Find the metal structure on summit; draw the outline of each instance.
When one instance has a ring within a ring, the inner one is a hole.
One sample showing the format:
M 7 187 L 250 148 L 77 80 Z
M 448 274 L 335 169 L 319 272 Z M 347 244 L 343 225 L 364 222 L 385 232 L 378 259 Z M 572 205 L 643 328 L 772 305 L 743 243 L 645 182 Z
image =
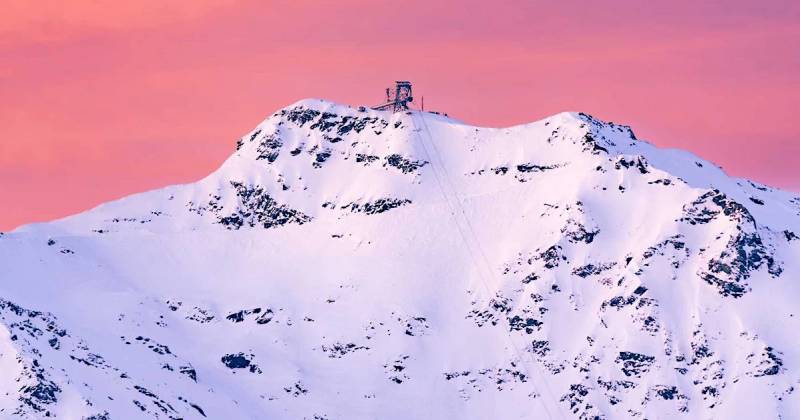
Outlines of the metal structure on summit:
M 413 101 L 412 88 L 410 81 L 395 81 L 395 88 L 386 88 L 386 99 L 384 103 L 371 108 L 375 110 L 390 110 L 394 112 L 409 110 L 408 102 L 409 103 Z

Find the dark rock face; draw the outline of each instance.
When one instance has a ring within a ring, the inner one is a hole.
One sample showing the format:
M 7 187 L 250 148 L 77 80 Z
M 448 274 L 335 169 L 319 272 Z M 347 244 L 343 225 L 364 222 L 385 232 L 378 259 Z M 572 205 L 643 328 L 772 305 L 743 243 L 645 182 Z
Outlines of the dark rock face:
M 594 414 L 594 408 L 591 403 L 587 402 L 590 392 L 590 388 L 582 384 L 571 384 L 569 390 L 569 391 L 560 398 L 560 401 L 568 404 L 571 413 L 577 415 L 581 419 L 600 418 L 599 415 Z
M 401 155 L 397 154 L 393 154 L 386 157 L 385 160 L 386 160 L 385 165 L 396 168 L 405 174 L 412 173 L 416 172 L 418 169 L 428 164 L 430 162 L 422 161 L 412 160 Z
M 375 155 L 370 155 L 362 153 L 358 153 L 357 155 L 356 153 L 356 162 L 364 164 L 366 166 L 380 159 L 380 157 Z
M 250 361 L 245 357 L 243 353 L 237 354 L 229 354 L 224 356 L 221 360 L 228 368 L 235 369 L 239 369 L 246 368 L 250 366 Z
M 552 269 L 558 266 L 561 261 L 566 261 L 567 257 L 563 254 L 563 250 L 561 246 L 557 245 L 554 245 L 539 254 L 538 258 L 544 262 L 544 268 L 548 269 Z
M 189 366 L 182 366 L 178 368 L 180 373 L 185 375 L 195 382 L 197 382 L 197 373 L 195 369 L 193 367 Z
M 667 260 L 672 267 L 676 269 L 680 268 L 691 256 L 691 250 L 686 246 L 685 239 L 682 235 L 678 234 L 670 237 L 650 247 L 643 252 L 641 258 L 641 268 L 634 274 L 639 275 L 659 258 L 655 257 L 662 257 Z
M 770 376 L 776 375 L 780 373 L 783 366 L 783 361 L 779 356 L 780 352 L 776 351 L 773 347 L 767 346 L 760 353 L 756 354 L 754 353 L 747 356 L 747 363 L 754 366 L 749 374 L 755 377 Z
M 588 151 L 596 155 L 602 153 L 609 154 L 608 149 L 607 149 L 599 144 L 592 133 L 588 133 L 584 136 L 583 141 L 584 147 L 583 151 Z
M 404 330 L 404 334 L 408 336 L 417 336 L 426 335 L 427 330 L 430 328 L 428 324 L 427 318 L 419 316 L 413 316 L 411 317 L 404 318 L 399 318 L 396 320 L 400 323 Z
M 530 300 L 522 297 L 516 299 L 521 301 L 518 303 L 513 299 L 505 296 L 499 291 L 495 297 L 491 299 L 486 307 L 477 306 L 477 302 L 473 302 L 474 307 L 465 318 L 472 319 L 479 328 L 487 324 L 493 326 L 506 324 L 508 327 L 508 331 L 512 333 L 518 332 L 522 332 L 528 335 L 533 334 L 541 330 L 544 324 L 543 315 L 547 312 L 547 308 L 538 305 L 542 299 L 537 299 L 538 295 L 533 295 Z M 524 299 L 525 304 L 521 304 Z
M 344 116 L 341 120 L 336 132 L 340 135 L 344 135 L 352 131 L 359 133 L 368 127 L 368 126 L 375 130 L 380 130 L 384 129 L 388 126 L 388 122 L 382 119 L 376 117 L 368 118 L 363 118 L 348 116 Z
M 591 227 L 591 221 L 587 219 L 581 201 L 570 205 L 565 209 L 567 217 L 564 227 L 562 227 L 561 232 L 570 243 L 580 243 L 591 244 L 600 232 L 599 229 Z
M 546 340 L 534 340 L 531 344 L 531 352 L 541 357 L 545 357 L 550 351 L 549 342 Z
M 343 209 L 348 209 L 354 213 L 362 213 L 370 215 L 382 213 L 392 209 L 406 205 L 411 203 L 411 200 L 406 199 L 386 198 L 382 198 L 372 202 L 360 203 L 350 203 L 341 207 Z
M 248 142 L 252 142 L 261 134 L 262 130 L 263 129 L 256 129 L 250 136 Z M 241 149 L 244 144 L 244 140 L 245 139 L 241 138 L 237 140 L 236 145 L 236 149 L 237 151 Z
M 528 382 L 528 376 L 522 372 L 522 368 L 515 362 L 510 362 L 509 364 L 483 368 L 472 370 L 459 370 L 443 372 L 444 379 L 459 387 L 459 392 L 464 400 L 470 400 L 472 393 L 480 393 L 488 391 L 496 391 L 513 390 L 519 386 Z
M 134 340 L 143 346 L 158 354 L 164 355 L 172 353 L 168 346 L 161 344 L 150 338 L 141 336 L 137 336 Z
M 263 313 L 262 313 L 255 319 L 256 323 L 260 325 L 267 324 L 272 321 L 273 317 L 274 317 L 274 313 L 272 309 L 267 308 Z
M 501 166 L 493 167 L 489 169 L 483 169 L 470 173 L 470 175 L 483 175 L 489 172 L 495 175 L 503 176 L 511 173 L 515 174 L 515 178 L 520 182 L 529 182 L 532 178 L 526 175 L 544 172 L 560 168 L 567 165 L 565 164 L 549 164 L 528 162 L 526 163 L 521 163 L 510 167 L 505 165 Z
M 396 384 L 401 384 L 411 379 L 407 372 L 407 362 L 410 357 L 409 355 L 401 355 L 393 361 L 384 365 L 384 370 L 389 380 Z
M 234 354 L 227 354 L 222 357 L 221 361 L 224 365 L 230 369 L 245 369 L 252 373 L 262 373 L 261 369 L 253 362 L 253 354 L 247 355 L 241 352 Z
M 782 270 L 763 243 L 760 236 L 756 233 L 749 233 L 741 232 L 729 240 L 724 251 L 709 261 L 707 271 L 701 273 L 702 279 L 708 283 L 716 286 L 720 293 L 724 296 L 741 297 L 749 289 L 745 282 L 755 270 L 759 269 L 762 265 L 766 265 L 769 273 L 774 277 L 780 276 Z
M 572 271 L 572 274 L 582 278 L 586 278 L 590 276 L 594 276 L 599 275 L 615 267 L 617 263 L 609 263 L 601 264 L 603 263 L 593 264 L 590 263 L 583 266 L 577 267 Z
M 377 117 L 343 116 L 329 112 L 321 112 L 313 109 L 309 109 L 302 106 L 298 106 L 290 110 L 283 110 L 278 114 L 285 117 L 286 120 L 295 124 L 300 127 L 311 122 L 308 129 L 320 131 L 326 133 L 335 133 L 340 137 L 352 132 L 359 133 L 368 128 L 370 128 L 377 133 L 389 126 L 387 121 Z
M 707 223 L 715 219 L 721 214 L 740 224 L 755 225 L 755 221 L 747 208 L 735 201 L 729 198 L 723 193 L 715 189 L 708 191 L 700 196 L 689 205 L 684 207 L 684 217 L 679 221 L 686 221 L 692 224 L 702 224 Z
M 20 388 L 20 394 L 19 401 L 26 407 L 31 409 L 35 412 L 46 415 L 44 416 L 49 418 L 49 412 L 46 406 L 54 404 L 58 401 L 57 397 L 61 392 L 61 388 L 52 381 L 47 378 L 44 369 L 39 365 L 38 361 L 34 360 L 31 366 L 26 367 L 23 376 L 30 380 L 34 380 L 32 384 L 25 385 Z
M 747 208 L 717 190 L 710 190 L 688 205 L 684 207 L 684 216 L 679 220 L 687 222 L 691 225 L 706 224 L 716 220 L 727 220 L 734 225 L 735 232 L 729 236 L 722 251 L 708 260 L 707 268 L 697 273 L 705 282 L 716 287 L 721 296 L 742 297 L 750 289 L 747 281 L 755 271 L 764 266 L 772 277 L 778 277 L 782 272 L 781 266 L 775 259 L 772 252 L 765 244 L 755 220 Z
M 310 391 L 302 384 L 303 383 L 299 381 L 290 386 L 282 388 L 286 393 L 296 398 L 306 394 Z
M 481 327 L 488 323 L 492 325 L 497 325 L 501 317 L 506 317 L 511 310 L 511 300 L 498 293 L 496 297 L 490 300 L 487 309 L 482 309 L 476 308 L 471 310 L 467 317 L 468 318 L 472 318 L 478 327 Z
M 300 127 L 313 120 L 320 115 L 320 111 L 309 109 L 299 106 L 287 111 L 288 110 L 283 110 L 279 113 L 286 116 L 286 120 L 296 123 Z
M 255 323 L 260 325 L 267 324 L 274 318 L 274 311 L 270 308 L 263 309 L 259 307 L 251 309 L 245 309 L 234 312 L 225 317 L 226 319 L 235 323 L 241 323 L 254 316 Z
M 197 206 L 193 203 L 189 203 L 190 210 L 201 215 L 209 212 L 215 215 L 219 223 L 233 230 L 239 229 L 245 226 L 254 227 L 258 226 L 266 229 L 293 223 L 302 224 L 309 222 L 312 218 L 303 213 L 278 202 L 274 199 L 260 186 L 245 185 L 241 182 L 231 181 L 230 183 L 239 202 L 235 209 L 226 215 L 222 215 L 225 209 L 220 201 L 221 196 L 215 196 L 204 206 Z
M 517 171 L 522 173 L 535 172 L 541 172 L 558 168 L 558 165 L 540 165 L 528 163 L 529 164 L 521 164 L 516 166 Z M 508 168 L 502 168 L 506 170 Z
M 280 150 L 283 145 L 280 135 L 277 132 L 270 135 L 265 136 L 257 148 L 257 153 L 256 160 L 267 160 L 267 162 L 272 163 L 276 161 L 279 156 Z
M 248 310 L 242 310 L 229 314 L 226 319 L 235 323 L 239 323 L 244 321 L 247 316 L 254 314 L 259 314 L 263 311 L 260 307 Z M 271 309 L 269 312 L 272 313 Z
M 0 299 L 0 321 L 13 330 L 21 332 L 10 338 L 19 346 L 16 361 L 19 366 L 18 375 L 14 380 L 19 383 L 18 398 L 19 405 L 12 413 L 0 408 L 0 417 L 10 414 L 15 418 L 40 418 L 59 417 L 52 410 L 61 402 L 66 387 L 84 386 L 91 390 L 91 385 L 71 376 L 76 373 L 87 374 L 98 374 L 118 381 L 108 381 L 109 389 L 132 393 L 130 402 L 148 418 L 183 418 L 175 406 L 181 403 L 205 417 L 203 408 L 179 396 L 172 395 L 166 398 L 159 396 L 160 390 L 135 382 L 139 372 L 125 372 L 108 360 L 90 349 L 89 344 L 82 339 L 73 336 L 59 326 L 54 315 L 24 308 L 6 300 Z M 155 361 L 162 370 L 185 376 L 197 383 L 197 373 L 195 369 L 172 352 L 169 347 L 150 338 L 140 335 L 131 339 L 121 336 L 122 343 L 132 347 L 126 351 L 140 352 L 144 360 Z M 228 354 L 220 360 L 230 369 L 245 369 L 254 373 L 261 373 L 259 367 L 252 362 L 253 354 Z M 88 411 L 96 413 L 83 418 L 102 420 L 111 418 L 108 411 L 94 409 L 95 403 L 103 402 L 87 398 L 84 402 Z M 168 301 L 166 309 L 173 313 L 182 310 L 182 302 Z M 50 364 L 58 360 L 68 363 L 56 371 Z M 47 350 L 47 366 L 40 357 L 43 349 Z M 117 321 L 123 321 L 126 314 L 122 314 Z M 178 367 L 174 369 L 170 363 L 179 363 Z M 108 401 L 120 400 L 109 396 Z
M 634 168 L 638 169 L 641 174 L 645 174 L 649 173 L 648 166 L 649 166 L 645 158 L 641 156 L 636 156 L 635 158 L 631 158 L 621 157 L 616 161 L 615 165 L 615 169 L 619 170 L 623 168 L 627 169 L 630 168 Z
M 685 413 L 689 411 L 688 406 L 688 401 L 689 399 L 685 394 L 681 393 L 677 386 L 671 385 L 655 385 L 649 389 L 647 399 L 654 398 L 672 402 L 677 404 L 676 411 L 680 413 Z
M 53 369 L 43 364 L 47 362 L 39 348 L 61 353 L 68 360 L 86 369 L 110 369 L 103 357 L 91 352 L 80 340 L 75 346 L 75 340 L 66 330 L 60 327 L 55 316 L 49 313 L 28 309 L 0 297 L 0 321 L 12 334 L 9 339 L 19 348 L 14 361 L 18 368 L 18 376 L 12 379 L 19 384 L 17 400 L 18 405 L 12 412 L 0 413 L 0 417 L 10 414 L 15 418 L 45 418 L 54 416 L 51 408 L 57 404 L 62 393 L 62 383 L 54 375 Z M 5 372 L 7 376 L 12 372 Z
M 321 350 L 328 355 L 329 358 L 340 358 L 346 355 L 357 351 L 364 350 L 369 350 L 369 347 L 363 346 L 358 345 L 354 343 L 343 343 L 337 342 L 330 345 L 325 345 L 321 346 Z
M 515 315 L 509 319 L 509 325 L 510 331 L 520 331 L 524 330 L 528 335 L 539 329 L 543 323 L 536 319 L 528 317 L 529 318 L 524 318 L 518 315 Z
M 509 168 L 506 166 L 499 166 L 501 167 L 496 167 L 491 169 L 494 174 L 499 175 L 505 175 L 507 172 L 508 174 Z
M 311 164 L 316 168 L 321 168 L 323 163 L 328 160 L 331 156 L 331 150 L 327 149 L 324 150 L 315 154 L 315 161 Z
M 279 157 L 284 145 L 283 134 L 286 130 L 301 128 L 311 131 L 321 132 L 324 139 L 331 144 L 342 142 L 347 136 L 356 135 L 368 129 L 378 136 L 389 125 L 388 121 L 378 117 L 356 116 L 345 116 L 330 112 L 323 112 L 300 105 L 293 108 L 282 110 L 274 116 L 282 117 L 276 128 L 266 133 L 260 128 L 253 132 L 248 139 L 238 139 L 235 150 L 239 150 L 247 143 L 258 142 L 255 151 L 255 159 L 265 161 L 269 164 L 274 163 Z M 329 148 L 321 151 L 314 150 L 319 146 L 315 146 L 307 151 L 315 157 L 311 164 L 315 168 L 320 168 L 332 156 L 332 152 Z M 299 156 L 305 145 L 301 144 L 289 152 L 293 156 Z M 370 164 L 373 160 L 356 159 L 360 163 Z M 396 124 L 395 130 L 401 125 Z
M 657 395 L 663 399 L 670 400 L 674 399 L 679 396 L 678 388 L 674 386 L 659 386 L 656 390 Z
M 634 352 L 622 351 L 616 359 L 615 362 L 622 364 L 622 371 L 627 376 L 638 376 L 648 371 L 650 367 L 655 361 L 655 357 L 637 353 Z
M 313 123 L 310 127 L 310 129 L 317 129 L 321 131 L 329 131 L 333 127 L 337 126 L 336 118 L 337 120 L 338 115 L 328 112 L 323 112 L 320 116 L 320 118 Z

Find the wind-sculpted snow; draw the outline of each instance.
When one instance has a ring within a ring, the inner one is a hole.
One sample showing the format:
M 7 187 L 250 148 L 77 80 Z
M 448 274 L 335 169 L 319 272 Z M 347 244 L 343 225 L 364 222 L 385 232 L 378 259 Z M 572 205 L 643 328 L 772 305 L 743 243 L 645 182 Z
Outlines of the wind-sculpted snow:
M 197 182 L 134 195 L 63 220 L 27 226 L 0 235 L 0 417 L 85 419 L 298 418 L 320 419 L 561 418 L 799 418 L 800 308 L 800 196 L 730 177 L 711 163 L 685 152 L 659 149 L 635 137 L 631 129 L 580 113 L 562 113 L 534 123 L 506 128 L 477 128 L 428 112 L 387 113 L 306 99 L 279 111 L 237 140 L 232 154 L 216 172 Z

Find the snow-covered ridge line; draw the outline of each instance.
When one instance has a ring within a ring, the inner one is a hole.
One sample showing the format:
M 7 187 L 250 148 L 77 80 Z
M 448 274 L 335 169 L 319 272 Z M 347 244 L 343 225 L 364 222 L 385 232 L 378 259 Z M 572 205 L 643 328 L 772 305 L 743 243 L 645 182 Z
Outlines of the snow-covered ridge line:
M 27 226 L 0 236 L 0 367 L 0 417 L 27 418 L 347 418 L 715 418 L 742 417 L 792 418 L 800 411 L 799 326 L 800 197 L 726 175 L 721 169 L 686 152 L 660 149 L 635 137 L 631 129 L 580 113 L 562 113 L 536 122 L 505 128 L 475 127 L 435 114 L 381 112 L 306 99 L 277 112 L 241 138 L 220 168 L 197 182 L 136 194 L 62 220 Z
M 504 172 L 516 168 L 518 172 L 546 170 L 561 166 L 581 152 L 597 155 L 598 159 L 606 158 L 618 168 L 634 166 L 640 170 L 662 174 L 664 183 L 685 183 L 697 189 L 720 189 L 736 200 L 746 204 L 774 200 L 791 208 L 800 198 L 793 194 L 738 178 L 734 187 L 730 178 L 719 167 L 690 153 L 672 149 L 661 149 L 636 137 L 628 126 L 605 122 L 584 113 L 565 112 L 531 123 L 504 128 L 474 127 L 441 115 L 411 111 L 404 113 L 393 113 L 343 105 L 319 99 L 304 99 L 277 111 L 236 142 L 236 150 L 219 169 L 198 183 L 171 187 L 141 194 L 146 196 L 171 195 L 174 189 L 202 189 L 206 190 L 235 189 L 237 185 L 265 189 L 269 196 L 291 195 L 297 190 L 289 187 L 283 168 L 289 166 L 296 174 L 300 169 L 291 161 L 304 160 L 315 169 L 322 169 L 328 160 L 345 159 L 365 167 L 395 168 L 406 174 L 431 177 L 429 168 L 423 168 L 429 158 L 421 144 L 421 135 L 429 136 L 418 121 L 446 132 L 448 158 L 459 159 L 490 141 L 501 147 L 486 147 L 482 162 L 474 162 L 473 167 L 463 173 Z M 352 197 L 349 202 L 387 198 L 374 194 L 369 197 Z M 363 171 L 351 177 L 372 176 L 372 171 Z M 479 138 L 480 143 L 470 143 L 470 137 Z M 566 155 L 570 157 L 560 161 L 553 157 Z M 197 208 L 196 200 L 191 200 L 190 208 Z M 98 212 L 104 207 L 117 202 L 99 205 Z M 214 193 L 210 197 L 206 204 L 213 202 Z M 438 145 L 442 139 L 432 138 Z M 423 120 L 415 120 L 413 115 L 417 115 Z M 497 165 L 486 165 L 494 160 Z M 277 181 L 280 189 L 273 188 Z

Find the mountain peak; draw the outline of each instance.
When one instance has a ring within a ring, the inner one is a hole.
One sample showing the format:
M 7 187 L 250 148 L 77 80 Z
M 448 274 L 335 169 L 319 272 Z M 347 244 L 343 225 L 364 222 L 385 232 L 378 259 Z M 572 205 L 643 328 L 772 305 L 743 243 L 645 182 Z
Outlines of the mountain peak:
M 281 109 L 240 139 L 233 153 L 216 172 L 199 181 L 134 195 L 60 221 L 28 226 L 0 237 L 0 395 L 0 413 L 21 417 L 110 418 L 394 418 L 525 418 L 554 417 L 595 418 L 736 417 L 777 417 L 797 411 L 798 316 L 796 279 L 800 273 L 800 197 L 728 175 L 715 166 L 687 152 L 661 149 L 636 138 L 628 127 L 602 121 L 584 113 L 561 113 L 532 123 L 503 128 L 475 127 L 430 113 L 376 111 L 309 98 Z
M 312 98 L 298 101 L 279 110 L 237 141 L 236 149 L 220 168 L 199 182 L 185 187 L 172 187 L 138 196 L 181 196 L 177 204 L 188 207 L 196 215 L 218 214 L 210 220 L 219 222 L 226 215 L 218 215 L 226 208 L 241 208 L 243 192 L 257 190 L 261 195 L 311 218 L 326 214 L 323 205 L 373 202 L 384 198 L 413 200 L 419 196 L 438 199 L 441 181 L 453 182 L 460 195 L 491 192 L 505 188 L 504 175 L 523 183 L 549 179 L 548 173 L 586 180 L 586 186 L 603 184 L 598 180 L 621 168 L 634 168 L 645 178 L 658 174 L 662 179 L 649 181 L 682 184 L 691 189 L 719 189 L 741 202 L 753 204 L 750 198 L 775 193 L 779 202 L 787 203 L 793 196 L 758 186 L 746 180 L 733 180 L 718 167 L 687 152 L 659 148 L 636 138 L 629 126 L 603 121 L 583 112 L 564 112 L 530 123 L 502 128 L 475 127 L 435 113 L 412 110 L 400 112 L 379 111 Z M 116 209 L 117 205 L 112 203 L 102 208 Z

